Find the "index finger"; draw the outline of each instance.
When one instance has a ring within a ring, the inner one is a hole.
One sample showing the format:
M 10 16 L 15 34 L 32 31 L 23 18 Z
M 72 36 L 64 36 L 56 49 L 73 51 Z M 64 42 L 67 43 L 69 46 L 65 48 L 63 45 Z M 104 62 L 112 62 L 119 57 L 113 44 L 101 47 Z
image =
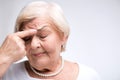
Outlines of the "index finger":
M 22 31 L 15 33 L 18 37 L 23 38 L 28 36 L 32 36 L 32 35 L 36 34 L 37 30 L 33 29 L 28 30 Z

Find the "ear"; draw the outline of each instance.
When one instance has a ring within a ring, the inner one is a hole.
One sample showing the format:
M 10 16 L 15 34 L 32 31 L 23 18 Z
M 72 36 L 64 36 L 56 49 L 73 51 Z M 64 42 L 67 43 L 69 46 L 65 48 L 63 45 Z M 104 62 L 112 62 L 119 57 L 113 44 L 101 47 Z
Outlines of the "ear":
M 64 36 L 62 39 L 62 45 L 66 44 L 67 40 L 68 40 L 68 36 Z

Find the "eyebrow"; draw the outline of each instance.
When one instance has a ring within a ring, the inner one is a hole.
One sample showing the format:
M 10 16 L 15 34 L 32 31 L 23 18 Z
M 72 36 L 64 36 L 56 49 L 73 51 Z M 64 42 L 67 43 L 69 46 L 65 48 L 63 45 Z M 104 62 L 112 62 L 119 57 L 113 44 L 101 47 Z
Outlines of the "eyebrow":
M 45 28 L 46 27 L 48 26 L 46 25 L 42 25 L 44 26 L 39 26 L 41 27 L 36 30 L 39 31 Z

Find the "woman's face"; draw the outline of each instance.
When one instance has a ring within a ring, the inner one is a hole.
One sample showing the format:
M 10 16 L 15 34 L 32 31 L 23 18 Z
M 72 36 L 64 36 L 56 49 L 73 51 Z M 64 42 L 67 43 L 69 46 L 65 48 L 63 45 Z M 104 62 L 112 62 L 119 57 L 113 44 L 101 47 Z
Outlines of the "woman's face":
M 27 54 L 27 56 L 31 65 L 34 67 L 39 68 L 39 66 L 45 67 L 50 65 L 53 62 L 58 61 L 59 57 L 60 57 L 61 47 L 65 42 L 65 39 L 61 39 L 58 34 L 53 27 L 55 27 L 55 26 L 50 20 L 43 18 L 37 18 L 33 20 L 32 21 L 27 23 L 26 25 L 25 23 L 24 30 L 32 29 L 36 29 L 37 31 L 37 33 L 35 35 L 26 37 L 27 38 L 24 38 L 26 46 Z

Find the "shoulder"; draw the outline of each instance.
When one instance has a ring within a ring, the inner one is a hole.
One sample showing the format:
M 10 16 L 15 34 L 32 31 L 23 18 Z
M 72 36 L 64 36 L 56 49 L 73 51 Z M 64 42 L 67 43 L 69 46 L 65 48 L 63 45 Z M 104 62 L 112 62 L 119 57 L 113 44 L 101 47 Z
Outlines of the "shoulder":
M 82 80 L 100 80 L 100 78 L 98 74 L 94 69 L 87 66 L 79 63 L 78 65 L 79 69 L 79 73 L 78 78 Z
M 101 80 L 99 75 L 96 71 L 95 69 L 94 71 L 94 69 L 87 66 L 83 64 L 78 63 L 71 61 L 67 61 L 67 65 L 70 66 L 67 68 L 69 68 L 73 71 L 70 73 L 74 72 L 72 73 L 77 74 L 77 80 Z

